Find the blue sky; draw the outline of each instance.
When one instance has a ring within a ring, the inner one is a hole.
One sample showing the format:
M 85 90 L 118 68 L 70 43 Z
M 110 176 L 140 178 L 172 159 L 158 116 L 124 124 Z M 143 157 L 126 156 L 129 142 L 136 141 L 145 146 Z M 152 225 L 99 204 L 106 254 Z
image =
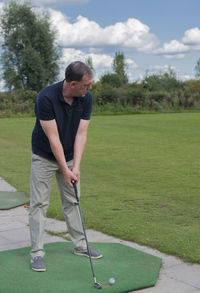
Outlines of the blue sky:
M 171 67 L 176 73 L 178 78 L 183 80 L 195 77 L 195 67 L 200 56 L 200 25 L 199 21 L 200 7 L 200 0 L 32 0 L 33 6 L 40 10 L 45 9 L 49 10 L 49 16 L 53 26 L 57 29 L 57 40 L 62 47 L 62 56 L 60 62 L 60 78 L 63 78 L 64 69 L 70 62 L 78 59 L 84 61 L 91 56 L 96 73 L 95 78 L 97 79 L 103 74 L 107 72 L 112 72 L 112 63 L 116 52 L 120 51 L 124 53 L 128 67 L 129 81 L 142 79 L 147 74 L 166 71 Z M 1 7 L 5 1 L 0 1 Z

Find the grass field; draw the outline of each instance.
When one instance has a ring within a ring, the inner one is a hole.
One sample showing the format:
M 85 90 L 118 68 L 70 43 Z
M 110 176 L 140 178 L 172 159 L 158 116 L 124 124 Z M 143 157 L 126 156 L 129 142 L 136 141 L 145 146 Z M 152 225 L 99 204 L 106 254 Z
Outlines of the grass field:
M 181 114 L 171 114 L 111 116 L 98 116 L 92 117 L 88 135 L 88 141 L 82 164 L 81 180 L 82 184 L 82 197 L 81 204 L 87 228 L 92 228 L 114 236 L 156 248 L 165 253 L 176 255 L 187 261 L 200 263 L 200 212 L 199 203 L 200 181 L 200 137 L 199 133 L 200 117 L 199 113 L 183 113 Z M 5 118 L 0 120 L 0 175 L 20 191 L 26 191 L 29 195 L 30 146 L 31 134 L 34 123 L 34 118 Z M 59 219 L 63 219 L 60 201 L 55 182 L 53 181 L 51 200 L 48 215 Z

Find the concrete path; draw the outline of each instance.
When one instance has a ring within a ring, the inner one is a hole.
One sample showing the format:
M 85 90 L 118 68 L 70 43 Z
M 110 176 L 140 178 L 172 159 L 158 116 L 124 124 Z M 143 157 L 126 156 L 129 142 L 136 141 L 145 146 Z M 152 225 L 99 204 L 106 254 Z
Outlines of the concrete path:
M 91 242 L 112 242 L 121 243 L 156 256 L 162 258 L 163 264 L 160 273 L 159 279 L 155 287 L 145 289 L 137 291 L 133 291 L 135 293 L 200 293 L 200 265 L 195 264 L 193 265 L 185 263 L 178 258 L 161 253 L 159 251 L 127 241 L 124 241 L 93 230 L 87 230 L 88 240 Z M 30 242 L 28 222 L 28 211 L 23 206 L 9 210 L 0 210 L 0 251 L 25 247 L 30 246 Z M 65 222 L 47 218 L 46 230 L 57 232 L 61 232 L 66 231 L 66 227 Z M 45 243 L 60 241 L 67 241 L 62 238 L 45 233 L 45 237 L 44 239 Z M 16 190 L 1 178 L 0 179 L 0 191 L 14 191 Z

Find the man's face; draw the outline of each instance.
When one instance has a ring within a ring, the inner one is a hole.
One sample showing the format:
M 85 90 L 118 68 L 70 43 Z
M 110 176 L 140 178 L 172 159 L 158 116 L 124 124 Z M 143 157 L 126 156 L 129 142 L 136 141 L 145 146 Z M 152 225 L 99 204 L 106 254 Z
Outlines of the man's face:
M 92 77 L 86 74 L 84 74 L 82 80 L 80 82 L 74 81 L 73 80 L 74 86 L 74 95 L 77 97 L 84 97 L 87 92 L 88 91 L 92 89 Z

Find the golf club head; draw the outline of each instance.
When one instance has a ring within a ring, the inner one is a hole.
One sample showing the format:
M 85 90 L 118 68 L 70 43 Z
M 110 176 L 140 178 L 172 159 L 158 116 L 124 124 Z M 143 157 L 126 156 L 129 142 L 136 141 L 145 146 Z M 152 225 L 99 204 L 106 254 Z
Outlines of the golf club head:
M 94 286 L 96 289 L 102 289 L 102 285 L 100 283 L 96 282 L 95 281 Z
M 110 278 L 108 282 L 104 283 L 100 283 L 96 282 L 95 281 L 94 286 L 97 290 L 98 289 L 107 288 L 105 287 L 113 286 L 115 283 L 115 279 L 114 278 Z

